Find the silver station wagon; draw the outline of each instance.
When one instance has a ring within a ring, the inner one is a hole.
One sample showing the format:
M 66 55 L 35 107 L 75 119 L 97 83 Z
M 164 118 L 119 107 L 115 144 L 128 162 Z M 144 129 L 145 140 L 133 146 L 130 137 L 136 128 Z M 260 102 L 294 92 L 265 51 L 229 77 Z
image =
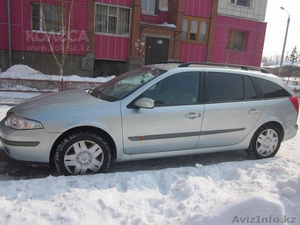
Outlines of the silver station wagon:
M 26 101 L 10 109 L 0 125 L 0 137 L 6 153 L 11 157 L 18 160 L 48 163 L 56 168 L 58 172 L 64 175 L 92 174 L 105 171 L 112 161 L 124 161 L 205 153 L 221 151 L 238 150 L 245 150 L 250 157 L 260 159 L 274 156 L 279 150 L 281 142 L 293 138 L 298 131 L 297 123 L 299 104 L 295 93 L 291 90 L 276 76 L 264 73 L 259 68 L 257 72 L 253 68 L 232 66 L 208 65 L 186 63 L 184 64 L 161 64 L 145 66 L 139 69 L 128 72 L 95 88 L 88 90 L 74 90 L 39 96 Z

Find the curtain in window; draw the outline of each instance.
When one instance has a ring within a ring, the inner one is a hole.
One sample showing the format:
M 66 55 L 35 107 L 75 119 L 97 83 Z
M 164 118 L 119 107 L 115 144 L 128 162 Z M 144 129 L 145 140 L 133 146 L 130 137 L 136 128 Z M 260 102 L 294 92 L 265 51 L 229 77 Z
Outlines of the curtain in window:
M 114 34 L 118 34 L 122 35 L 125 34 L 129 34 L 130 22 L 130 9 L 128 8 L 118 7 L 99 4 L 96 4 L 95 23 L 95 31 L 97 32 Z
M 168 0 L 159 0 L 159 10 L 162 11 L 168 11 Z
M 107 16 L 108 10 L 108 6 L 104 5 L 96 4 L 96 11 L 95 28 L 96 32 L 107 32 L 107 23 L 108 23 L 107 19 L 108 15 Z
M 196 40 L 198 29 L 198 21 L 196 20 L 192 20 L 191 27 L 190 36 L 190 40 Z
M 155 11 L 155 7 L 156 1 L 154 0 L 148 0 L 148 13 L 150 14 L 154 14 L 152 15 L 156 14 Z
M 34 30 L 44 31 L 55 32 L 60 32 L 62 28 L 61 25 L 61 17 L 65 17 L 65 13 L 64 8 L 63 10 L 61 6 L 53 5 L 45 5 L 41 6 L 40 4 L 32 4 L 31 7 L 31 21 L 32 25 L 31 29 Z M 45 25 L 43 22 L 44 19 Z
M 59 13 L 55 6 L 45 5 L 43 5 L 42 13 L 44 13 L 43 18 L 45 22 L 47 32 L 48 31 L 59 32 Z M 43 31 L 45 28 L 45 27 L 42 28 L 44 28 Z M 44 26 L 44 24 L 42 25 Z
M 144 13 L 153 15 L 157 15 L 158 13 L 158 3 L 157 1 L 159 0 L 142 0 L 142 13 Z
M 118 9 L 117 7 L 109 6 L 109 10 L 108 25 L 108 33 L 116 33 L 117 29 L 117 21 Z
M 40 18 L 40 6 L 37 4 L 32 4 L 31 8 L 31 12 L 32 28 L 30 29 L 35 30 L 40 30 L 40 26 L 41 28 L 42 26 Z
M 207 24 L 207 22 L 206 21 L 202 21 L 200 24 L 200 30 L 199 41 L 201 42 L 205 42 L 206 40 Z
M 147 7 L 148 3 L 147 5 L 148 1 L 146 0 L 142 0 L 142 5 L 141 3 L 142 11 L 143 13 L 147 13 Z
M 233 45 L 232 48 L 238 50 L 243 50 L 244 46 L 243 47 L 244 43 L 245 34 L 244 32 L 234 31 L 233 41 Z
M 182 38 L 183 40 L 187 40 L 188 26 L 188 21 L 189 23 L 188 19 L 183 19 L 182 34 Z
M 130 14 L 130 10 L 128 9 L 123 8 L 119 8 L 118 26 L 118 28 L 117 33 L 120 34 L 128 34 L 129 32 L 129 26 Z
M 231 0 L 231 3 L 234 4 L 242 6 L 245 6 L 250 7 L 250 0 Z
M 250 7 L 250 0 L 237 0 L 237 3 L 238 5 Z

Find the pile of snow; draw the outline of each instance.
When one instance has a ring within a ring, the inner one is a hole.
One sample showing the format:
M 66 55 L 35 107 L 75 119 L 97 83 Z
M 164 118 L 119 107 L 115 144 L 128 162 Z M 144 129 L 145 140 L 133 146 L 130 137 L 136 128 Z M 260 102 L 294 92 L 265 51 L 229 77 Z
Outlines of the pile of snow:
M 58 75 L 50 75 L 44 74 L 40 72 L 25 65 L 15 65 L 10 67 L 7 71 L 0 73 L 0 78 L 24 79 L 35 80 L 58 81 L 62 81 L 62 76 Z M 6 83 L 0 85 L 0 89 L 3 91 L 0 91 L 0 99 L 2 103 L 6 99 L 13 99 L 7 101 L 15 101 L 20 102 L 25 99 L 26 99 L 42 94 L 37 92 L 40 91 L 32 86 L 29 87 L 19 84 L 15 86 L 6 86 Z M 69 81 L 92 82 L 106 82 L 111 79 L 115 78 L 115 76 L 100 77 L 94 78 L 86 77 L 82 77 L 74 75 L 63 76 L 63 81 Z M 48 89 L 50 90 L 45 89 L 42 91 L 58 91 L 58 87 L 54 89 Z M 25 90 L 31 91 L 26 93 L 20 93 L 19 90 Z M 5 92 L 2 90 L 8 90 L 12 91 L 13 90 L 17 92 Z
M 181 224 L 194 225 L 203 224 L 207 225 L 228 224 L 300 224 L 300 156 L 299 151 L 300 133 L 293 139 L 284 143 L 276 157 L 264 160 L 253 160 L 230 162 L 204 166 L 198 163 L 193 167 L 173 168 L 154 171 L 120 172 L 87 176 L 54 177 L 50 176 L 45 178 L 26 180 L 14 180 L 4 175 L 0 175 L 0 224 L 73 224 Z M 4 116 L 9 107 L 0 106 L 0 117 Z
M 23 79 L 44 80 L 48 80 L 59 81 L 63 78 L 62 77 L 58 75 L 48 75 L 44 74 L 25 65 L 15 65 L 11 67 L 6 71 L 0 74 L 0 78 L 6 78 Z M 116 76 L 100 77 L 95 78 L 85 77 L 81 77 L 77 75 L 70 75 L 66 76 L 62 76 L 65 81 L 85 81 L 90 82 L 105 82 L 115 77 Z

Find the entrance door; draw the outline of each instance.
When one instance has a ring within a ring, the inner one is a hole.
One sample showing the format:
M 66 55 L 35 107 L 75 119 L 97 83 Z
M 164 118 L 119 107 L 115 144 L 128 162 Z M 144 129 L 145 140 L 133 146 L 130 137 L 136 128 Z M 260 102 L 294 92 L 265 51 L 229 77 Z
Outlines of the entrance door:
M 146 40 L 146 56 L 145 63 L 146 65 L 151 64 L 159 63 L 168 61 L 169 39 L 165 38 L 149 37 L 147 37 Z

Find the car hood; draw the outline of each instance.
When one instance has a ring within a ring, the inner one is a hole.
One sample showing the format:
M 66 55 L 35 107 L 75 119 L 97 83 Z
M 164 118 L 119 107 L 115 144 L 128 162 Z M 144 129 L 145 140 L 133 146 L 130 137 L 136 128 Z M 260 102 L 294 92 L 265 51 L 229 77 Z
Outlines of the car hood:
M 70 90 L 72 91 L 67 91 L 49 94 L 43 95 L 38 96 L 25 101 L 14 107 L 10 110 L 15 112 L 24 116 L 29 113 L 43 111 L 47 110 L 48 111 L 60 110 L 68 108 L 81 107 L 79 108 L 89 105 L 102 104 L 107 102 L 94 97 L 87 94 L 85 90 Z

